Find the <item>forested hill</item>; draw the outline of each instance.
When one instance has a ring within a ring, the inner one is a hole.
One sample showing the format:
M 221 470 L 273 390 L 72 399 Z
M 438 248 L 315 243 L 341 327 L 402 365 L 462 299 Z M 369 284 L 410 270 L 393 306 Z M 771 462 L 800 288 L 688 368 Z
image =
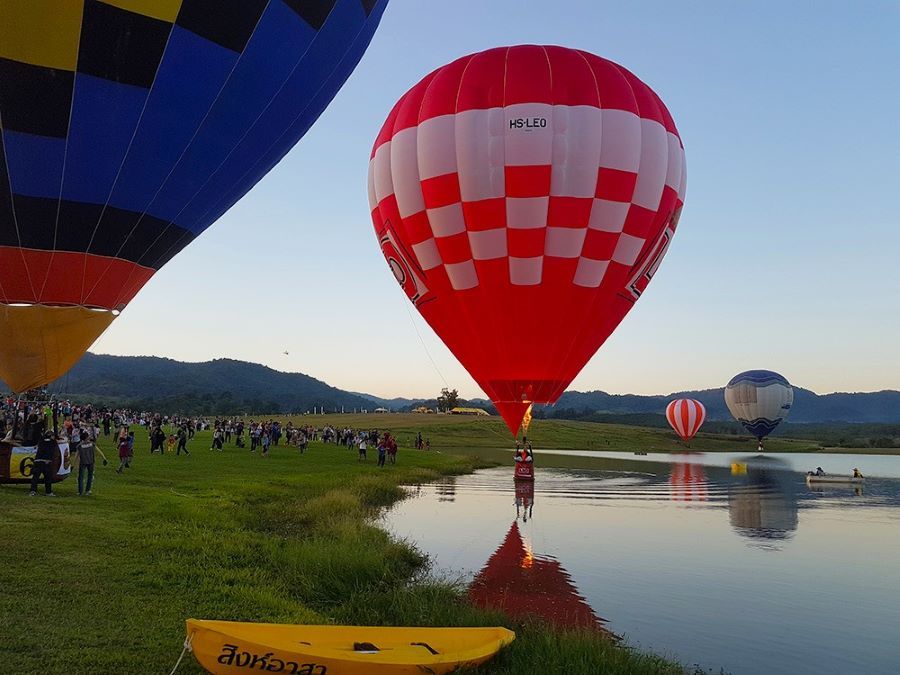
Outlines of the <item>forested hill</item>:
M 321 381 L 300 373 L 285 373 L 257 364 L 228 359 L 221 359 L 200 363 L 187 363 L 159 357 L 131 357 L 99 355 L 88 353 L 67 374 L 48 388 L 51 392 L 101 402 L 131 405 L 168 412 L 179 411 L 190 414 L 235 414 L 269 412 L 303 412 L 323 407 L 329 411 L 374 408 L 372 400 L 332 387 Z
M 836 422 L 900 424 L 900 392 L 891 390 L 867 393 L 835 393 L 820 395 L 794 385 L 794 403 L 788 420 L 793 423 L 815 423 Z M 561 397 L 554 408 L 546 410 L 549 415 L 570 417 L 581 415 L 585 412 L 615 414 L 662 414 L 667 403 L 676 398 L 691 398 L 701 401 L 706 408 L 710 420 L 731 420 L 724 401 L 724 388 L 710 390 L 677 392 L 666 396 L 616 395 L 600 391 L 584 392 L 567 391 Z M 570 410 L 576 415 L 566 415 Z
M 385 399 L 366 394 L 341 390 L 301 373 L 285 373 L 257 364 L 227 359 L 219 359 L 202 363 L 188 363 L 157 357 L 123 357 L 87 353 L 73 368 L 70 373 L 51 385 L 50 392 L 120 405 L 126 403 L 151 409 L 198 414 L 233 414 L 271 412 L 303 412 L 323 407 L 328 411 L 371 409 L 381 405 L 394 410 L 414 408 L 422 400 L 405 398 Z M 794 386 L 795 398 L 789 421 L 793 423 L 877 423 L 900 424 L 900 391 L 819 394 Z M 710 420 L 730 420 L 721 389 L 679 392 L 664 396 L 617 395 L 600 391 L 564 393 L 557 404 L 542 411 L 545 416 L 576 418 L 591 415 L 662 415 L 668 401 L 680 397 L 696 398 L 705 404 Z M 487 402 L 471 400 L 471 404 L 490 406 Z

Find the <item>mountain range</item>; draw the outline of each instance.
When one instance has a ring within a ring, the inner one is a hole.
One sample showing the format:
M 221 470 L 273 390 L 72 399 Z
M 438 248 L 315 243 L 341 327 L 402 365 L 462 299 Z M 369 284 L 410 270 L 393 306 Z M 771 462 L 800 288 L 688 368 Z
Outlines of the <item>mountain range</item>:
M 819 394 L 794 385 L 794 401 L 788 420 L 792 423 L 819 423 L 834 422 L 857 423 L 900 423 L 900 391 L 889 390 L 876 392 Z M 655 413 L 662 414 L 668 402 L 676 398 L 693 398 L 703 403 L 711 420 L 732 420 L 724 400 L 724 388 L 717 389 L 680 391 L 664 396 L 620 395 L 597 391 L 584 392 L 568 391 L 564 393 L 554 407 L 557 417 L 561 410 L 570 409 L 576 413 L 637 414 Z
M 100 355 L 88 353 L 66 375 L 50 385 L 49 390 L 57 394 L 109 403 L 137 405 L 152 409 L 200 414 L 258 412 L 303 412 L 323 407 L 327 412 L 382 408 L 397 410 L 410 409 L 422 403 L 422 399 L 400 397 L 391 399 L 338 389 L 302 373 L 284 373 L 259 364 L 223 358 L 201 363 L 187 363 L 165 358 Z M 691 390 L 662 395 L 611 394 L 601 391 L 566 391 L 554 407 L 542 406 L 537 413 L 557 417 L 582 417 L 588 414 L 611 415 L 660 415 L 672 398 L 694 398 L 705 404 L 710 420 L 731 420 L 724 403 L 723 388 L 704 390 Z M 879 423 L 900 424 L 900 392 L 891 390 L 877 392 L 820 394 L 795 386 L 790 423 Z M 477 399 L 467 403 L 491 407 L 488 401 Z

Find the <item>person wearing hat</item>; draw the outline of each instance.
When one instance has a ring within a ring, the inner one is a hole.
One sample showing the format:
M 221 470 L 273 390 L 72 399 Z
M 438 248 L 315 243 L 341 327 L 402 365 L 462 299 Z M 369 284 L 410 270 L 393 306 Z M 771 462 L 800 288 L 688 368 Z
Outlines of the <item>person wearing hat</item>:
M 52 467 L 54 459 L 59 451 L 57 443 L 52 437 L 52 432 L 49 430 L 45 430 L 37 445 L 36 453 L 33 465 L 30 495 L 35 497 L 39 481 L 43 476 L 45 491 L 46 496 L 55 496 L 52 487 Z
M 858 468 L 854 468 L 853 471 L 853 478 L 861 478 L 865 477 L 863 475 Z

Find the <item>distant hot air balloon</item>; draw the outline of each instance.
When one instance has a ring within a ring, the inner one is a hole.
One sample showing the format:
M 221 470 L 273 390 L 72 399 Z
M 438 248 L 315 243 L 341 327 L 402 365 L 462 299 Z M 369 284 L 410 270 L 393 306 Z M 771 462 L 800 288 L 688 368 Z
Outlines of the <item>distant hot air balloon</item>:
M 771 433 L 788 414 L 793 403 L 793 391 L 791 385 L 783 376 L 768 370 L 754 370 L 741 373 L 732 378 L 726 387 L 724 392 L 726 405 L 736 420 L 742 423 L 747 430 L 760 441 Z
M 686 444 L 696 435 L 706 418 L 706 410 L 702 403 L 693 399 L 675 399 L 668 404 L 665 412 L 667 420 L 673 429 Z
M 0 8 L 0 378 L 17 391 L 45 384 L 66 372 L 106 328 L 156 271 L 230 208 L 285 155 L 317 119 L 358 63 L 377 26 L 388 0 L 248 0 L 139 2 L 118 0 L 2 0 Z
M 683 201 L 686 177 L 683 147 L 669 112 L 649 87 L 619 65 L 579 50 L 531 45 L 494 49 L 462 58 L 431 73 L 404 95 L 392 110 L 374 144 L 369 170 L 369 195 L 375 229 L 382 251 L 398 281 L 422 315 L 491 399 L 515 435 L 531 402 L 553 403 L 630 310 L 655 273 L 675 232 Z

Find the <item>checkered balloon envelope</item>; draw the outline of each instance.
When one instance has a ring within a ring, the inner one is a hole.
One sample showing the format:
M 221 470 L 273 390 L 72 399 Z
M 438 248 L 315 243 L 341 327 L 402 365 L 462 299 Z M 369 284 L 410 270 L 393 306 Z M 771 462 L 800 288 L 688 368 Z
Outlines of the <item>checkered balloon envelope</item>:
M 369 165 L 369 199 L 375 230 L 388 264 L 416 307 L 495 404 L 515 435 L 531 402 L 553 403 L 626 315 L 653 278 L 677 228 L 686 186 L 685 151 L 670 113 L 652 89 L 621 66 L 586 52 L 566 48 L 529 45 L 493 49 L 464 57 L 427 75 L 396 103 L 375 141 Z

